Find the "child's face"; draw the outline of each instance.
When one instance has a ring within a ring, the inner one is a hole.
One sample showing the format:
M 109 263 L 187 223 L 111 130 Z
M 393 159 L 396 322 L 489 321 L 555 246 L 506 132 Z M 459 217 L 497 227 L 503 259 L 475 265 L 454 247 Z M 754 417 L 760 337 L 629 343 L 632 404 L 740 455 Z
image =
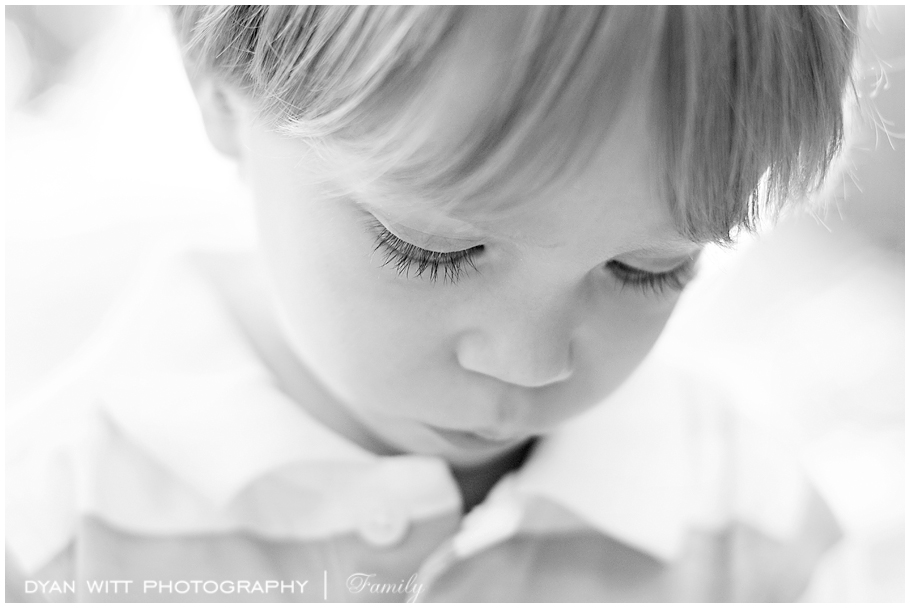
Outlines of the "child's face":
M 688 278 L 700 247 L 678 236 L 668 209 L 656 194 L 657 175 L 648 165 L 645 104 L 632 101 L 587 171 L 515 205 L 445 212 L 426 202 L 410 200 L 384 201 L 333 195 L 320 185 L 306 144 L 275 135 L 252 120 L 241 121 L 241 160 L 256 200 L 262 246 L 284 314 L 286 338 L 300 359 L 338 400 L 331 407 L 345 408 L 378 438 L 407 452 L 440 455 L 456 465 L 479 464 L 504 452 L 533 435 L 542 434 L 603 399 L 622 383 L 651 349 L 678 300 L 680 286 Z M 452 109 L 438 112 L 429 131 L 451 132 L 454 117 L 468 102 L 460 97 Z

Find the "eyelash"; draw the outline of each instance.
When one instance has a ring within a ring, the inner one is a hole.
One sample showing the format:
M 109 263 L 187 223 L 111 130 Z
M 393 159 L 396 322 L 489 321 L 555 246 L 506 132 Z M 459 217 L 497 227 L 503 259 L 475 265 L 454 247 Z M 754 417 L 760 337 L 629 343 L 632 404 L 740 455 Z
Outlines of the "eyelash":
M 678 267 L 668 271 L 655 273 L 635 268 L 624 263 L 614 260 L 607 262 L 606 266 L 620 282 L 621 288 L 630 286 L 649 294 L 661 295 L 667 291 L 674 292 L 681 292 L 694 277 L 696 269 L 696 258 L 690 258 Z
M 373 252 L 380 251 L 384 256 L 382 266 L 392 266 L 401 275 L 419 277 L 426 275 L 429 280 L 435 283 L 441 276 L 444 282 L 456 283 L 469 267 L 476 271 L 474 259 L 483 249 L 482 245 L 455 252 L 437 252 L 424 249 L 400 239 L 379 222 L 375 220 L 371 222 L 376 233 L 376 242 Z
M 401 275 L 419 277 L 426 275 L 429 280 L 435 283 L 441 276 L 444 282 L 457 283 L 467 269 L 477 270 L 473 259 L 483 251 L 482 245 L 455 252 L 437 252 L 424 249 L 403 240 L 392 233 L 376 219 L 370 222 L 376 234 L 374 253 L 378 251 L 384 255 L 382 266 L 391 266 Z M 660 295 L 667 291 L 680 292 L 693 277 L 695 273 L 695 258 L 688 260 L 678 267 L 669 271 L 656 273 L 645 271 L 615 260 L 605 263 L 606 268 L 620 281 L 621 288 L 629 286 L 644 292 Z

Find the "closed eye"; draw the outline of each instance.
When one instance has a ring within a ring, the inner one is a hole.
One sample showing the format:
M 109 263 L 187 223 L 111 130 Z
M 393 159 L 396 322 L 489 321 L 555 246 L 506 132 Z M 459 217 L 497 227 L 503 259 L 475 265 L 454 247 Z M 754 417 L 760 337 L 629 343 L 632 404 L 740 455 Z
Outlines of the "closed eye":
M 655 272 L 646 270 L 632 266 L 628 263 L 617 260 L 612 260 L 606 263 L 606 267 L 610 272 L 620 283 L 621 287 L 632 287 L 646 293 L 659 295 L 669 292 L 677 293 L 682 291 L 685 287 L 697 274 L 697 255 L 687 259 L 680 265 L 667 271 Z
M 450 252 L 440 252 L 424 249 L 406 241 L 394 234 L 380 222 L 374 218 L 369 222 L 376 237 L 374 252 L 380 252 L 384 257 L 382 265 L 392 267 L 400 274 L 408 277 L 425 278 L 434 283 L 441 278 L 446 282 L 454 284 L 470 269 L 477 271 L 474 260 L 484 249 L 483 244 L 463 250 Z

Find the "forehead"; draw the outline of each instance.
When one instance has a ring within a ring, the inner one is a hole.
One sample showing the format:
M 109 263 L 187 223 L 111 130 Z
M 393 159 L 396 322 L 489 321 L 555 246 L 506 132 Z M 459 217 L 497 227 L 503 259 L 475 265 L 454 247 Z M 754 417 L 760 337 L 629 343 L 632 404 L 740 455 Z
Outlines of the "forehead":
M 656 171 L 650 152 L 646 111 L 632 99 L 619 114 L 612 129 L 583 170 L 568 173 L 539 190 L 525 195 L 519 200 L 506 201 L 484 196 L 450 205 L 436 205 L 407 196 L 373 201 L 377 208 L 388 217 L 412 229 L 432 235 L 467 240 L 497 240 L 528 247 L 554 249 L 570 247 L 591 252 L 594 257 L 606 257 L 628 251 L 676 254 L 692 252 L 698 245 L 683 237 L 676 228 L 668 205 L 662 199 Z

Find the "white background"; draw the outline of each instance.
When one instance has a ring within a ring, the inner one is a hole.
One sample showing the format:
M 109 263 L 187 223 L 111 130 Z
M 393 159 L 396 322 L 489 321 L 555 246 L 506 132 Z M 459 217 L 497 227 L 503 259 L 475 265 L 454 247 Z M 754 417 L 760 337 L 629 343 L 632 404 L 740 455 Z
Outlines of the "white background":
M 855 121 L 845 173 L 836 178 L 814 211 L 790 215 L 760 239 L 744 241 L 735 251 L 712 251 L 658 346 L 714 370 L 753 404 L 752 413 L 798 439 L 808 467 L 848 532 L 844 542 L 823 564 L 809 598 L 838 601 L 903 601 L 904 593 L 904 7 L 886 7 L 869 13 L 859 88 L 867 115 L 874 111 L 878 128 L 862 116 Z M 174 238 L 227 243 L 254 240 L 245 191 L 230 163 L 216 155 L 206 142 L 163 10 L 146 7 L 30 7 L 6 14 L 6 160 L 5 164 L 6 284 L 6 397 L 11 403 L 37 385 L 84 345 L 162 239 Z M 63 40 L 56 50 L 37 49 L 35 35 Z

